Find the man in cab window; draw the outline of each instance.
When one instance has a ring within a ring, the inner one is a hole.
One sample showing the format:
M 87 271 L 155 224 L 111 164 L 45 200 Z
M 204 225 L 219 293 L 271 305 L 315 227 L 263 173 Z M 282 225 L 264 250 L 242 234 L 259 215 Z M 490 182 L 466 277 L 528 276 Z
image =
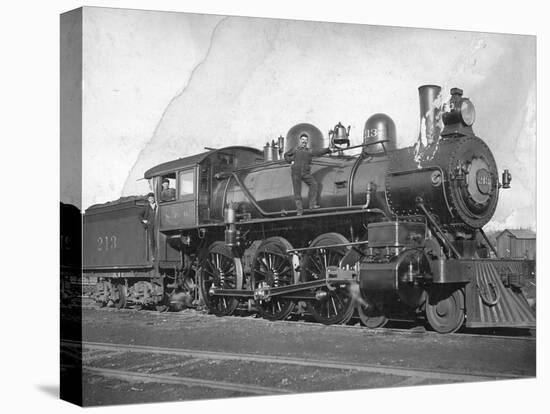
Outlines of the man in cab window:
M 164 178 L 162 181 L 161 202 L 162 200 L 162 202 L 175 200 L 176 196 L 176 192 L 174 188 L 170 188 L 170 182 L 168 179 Z

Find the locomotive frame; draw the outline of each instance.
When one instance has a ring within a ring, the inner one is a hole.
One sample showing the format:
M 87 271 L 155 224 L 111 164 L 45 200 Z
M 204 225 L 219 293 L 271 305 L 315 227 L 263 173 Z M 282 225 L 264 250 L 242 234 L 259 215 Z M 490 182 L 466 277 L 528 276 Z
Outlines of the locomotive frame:
M 331 131 L 336 155 L 314 158 L 311 169 L 321 186 L 321 208 L 299 216 L 293 203 L 289 165 L 281 159 L 283 139 L 264 148 L 264 152 L 248 147 L 232 146 L 164 163 L 145 172 L 158 201 L 162 179 L 174 181 L 177 199 L 157 204 L 155 261 L 147 248 L 146 232 L 140 228 L 136 212 L 144 203 L 139 196 L 89 208 L 84 217 L 84 273 L 99 277 L 95 297 L 98 303 L 124 307 L 130 301 L 141 306 L 176 309 L 202 302 L 217 316 L 231 315 L 243 302 L 253 303 L 258 312 L 268 320 L 285 319 L 304 307 L 319 323 L 346 324 L 355 313 L 367 328 L 383 327 L 391 317 L 425 319 L 436 332 L 451 333 L 463 327 L 535 327 L 535 317 L 521 292 L 523 270 L 519 261 L 488 258 L 488 249 L 493 249 L 482 229 L 496 208 L 499 189 L 510 187 L 510 173 L 504 170 L 501 182 L 489 147 L 472 132 L 472 103 L 453 87 L 449 110 L 433 105 L 441 90 L 431 84 L 420 87 L 421 138 L 415 147 L 395 149 L 395 126 L 387 115 L 377 114 L 367 120 L 361 154 L 354 156 L 344 154 L 350 145 L 345 128 L 340 123 Z M 298 124 L 286 137 L 287 147 L 303 129 L 309 131 L 313 148 L 323 142 L 322 132 L 310 124 Z M 145 248 L 139 257 L 117 255 L 116 241 L 127 241 L 126 250 L 139 245 Z M 128 223 L 114 235 L 114 221 L 122 218 Z

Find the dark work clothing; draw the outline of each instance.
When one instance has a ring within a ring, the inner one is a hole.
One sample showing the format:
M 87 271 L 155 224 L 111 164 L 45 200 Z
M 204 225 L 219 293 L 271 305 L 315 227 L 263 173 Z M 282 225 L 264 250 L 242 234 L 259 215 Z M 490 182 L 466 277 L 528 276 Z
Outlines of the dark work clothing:
M 329 148 L 325 148 L 318 150 L 312 150 L 299 146 L 295 148 L 288 151 L 284 153 L 284 158 L 288 163 L 293 162 L 292 167 L 292 171 L 300 171 L 300 173 L 310 173 L 311 169 L 311 163 L 313 157 L 321 156 L 327 154 L 331 152 Z
M 311 173 L 303 174 L 299 174 L 292 172 L 292 180 L 293 188 L 297 210 L 300 211 L 303 209 L 301 194 L 301 181 L 305 182 L 309 187 L 309 191 L 308 195 L 309 199 L 309 209 L 313 208 L 317 203 L 318 185 L 315 179 Z
M 139 216 L 140 221 L 144 224 L 144 226 L 152 225 L 154 226 L 155 215 L 156 211 L 156 205 L 155 203 L 155 208 L 152 208 L 150 203 L 147 202 L 143 207 L 143 208 L 140 213 Z M 146 222 L 148 223 L 143 223 L 144 220 L 148 221 Z
M 147 237 L 149 241 L 149 257 L 153 260 L 155 260 L 156 243 L 155 236 L 154 225 L 149 226 L 145 227 L 147 233 Z
M 175 189 L 171 188 L 167 188 L 169 189 L 164 189 L 161 191 L 161 195 L 160 197 L 162 202 L 166 201 L 170 201 L 175 200 L 176 196 L 176 194 Z
M 153 209 L 149 203 L 146 203 L 139 215 L 139 219 L 142 223 L 147 232 L 147 237 L 149 242 L 150 252 L 149 256 L 154 260 L 156 250 L 155 231 L 155 215 L 157 207 Z M 147 223 L 144 223 L 144 220 L 147 220 Z
M 301 181 L 305 182 L 309 187 L 309 207 L 310 209 L 317 205 L 318 184 L 311 173 L 311 164 L 313 156 L 321 156 L 331 152 L 329 148 L 326 148 L 318 150 L 311 150 L 300 146 L 285 152 L 284 157 L 287 162 L 293 162 L 291 169 L 292 181 L 294 194 L 297 210 L 300 214 L 303 209 L 301 194 Z

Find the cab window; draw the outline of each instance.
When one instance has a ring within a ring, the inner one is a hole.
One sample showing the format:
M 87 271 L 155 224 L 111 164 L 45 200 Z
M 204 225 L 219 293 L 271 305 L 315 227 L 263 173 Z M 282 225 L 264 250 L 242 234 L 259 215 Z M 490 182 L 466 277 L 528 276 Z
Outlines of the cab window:
M 184 198 L 187 196 L 194 194 L 194 170 L 187 170 L 179 173 L 178 198 Z
M 176 173 L 171 173 L 173 174 L 168 174 L 161 177 L 160 201 L 163 202 L 172 201 L 176 199 Z

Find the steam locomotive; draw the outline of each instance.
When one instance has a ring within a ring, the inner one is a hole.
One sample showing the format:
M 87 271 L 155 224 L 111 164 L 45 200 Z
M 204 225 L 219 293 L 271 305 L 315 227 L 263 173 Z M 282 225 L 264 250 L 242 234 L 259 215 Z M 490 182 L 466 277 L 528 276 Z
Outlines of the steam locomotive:
M 136 196 L 90 207 L 83 217 L 83 274 L 97 277 L 95 297 L 99 304 L 151 306 L 179 308 L 202 301 L 215 316 L 231 315 L 239 306 L 252 305 L 263 318 L 279 321 L 304 310 L 321 324 L 346 324 L 355 313 L 368 328 L 383 327 L 390 318 L 424 319 L 436 332 L 449 333 L 467 327 L 534 327 L 535 319 L 522 293 L 523 274 L 520 262 L 498 258 L 482 228 L 494 215 L 500 189 L 510 188 L 511 176 L 507 169 L 500 176 L 494 157 L 485 142 L 474 134 L 475 107 L 459 88 L 451 88 L 449 100 L 444 100 L 440 86 L 426 85 L 419 88 L 421 129 L 417 142 L 411 147 L 397 149 L 395 124 L 387 114 L 373 114 L 365 123 L 362 145 L 350 146 L 350 129 L 339 123 L 328 133 L 333 154 L 312 159 L 311 170 L 319 185 L 318 209 L 297 213 L 291 179 L 291 167 L 282 157 L 284 151 L 296 146 L 300 135 L 307 132 L 311 149 L 323 148 L 326 140 L 322 132 L 312 124 L 298 124 L 261 151 L 250 147 L 231 146 L 160 164 L 144 172 L 158 202 L 155 226 L 155 253 L 137 216 L 146 201 Z M 161 202 L 161 183 L 167 180 L 176 192 L 175 199 Z M 307 205 L 307 186 L 302 187 L 302 197 Z

